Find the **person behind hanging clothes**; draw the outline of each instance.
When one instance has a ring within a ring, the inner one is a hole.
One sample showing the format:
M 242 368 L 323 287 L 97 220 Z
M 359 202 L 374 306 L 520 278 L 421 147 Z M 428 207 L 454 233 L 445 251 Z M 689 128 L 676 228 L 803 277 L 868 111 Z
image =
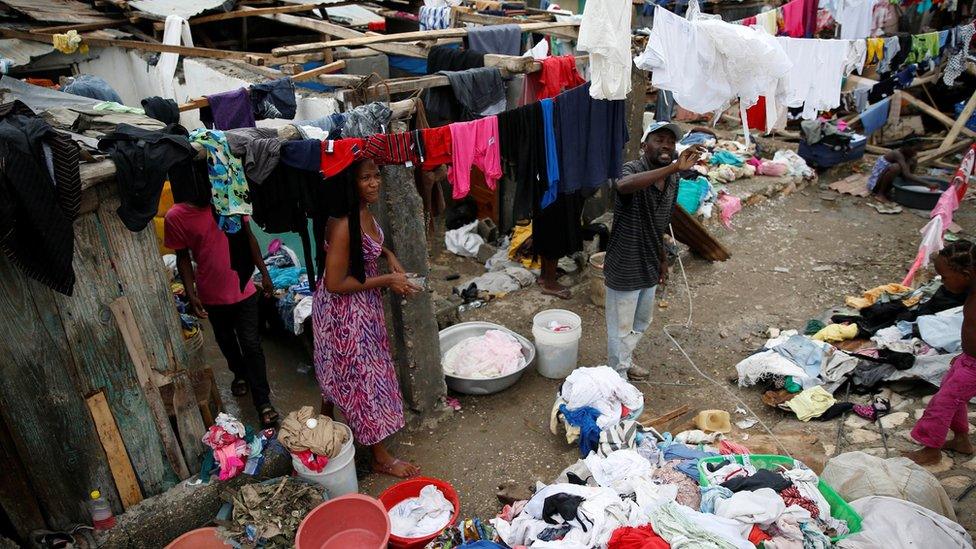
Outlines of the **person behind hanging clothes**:
M 936 271 L 941 276 L 945 288 L 952 293 L 967 295 L 963 308 L 963 320 L 961 330 L 962 353 L 954 358 L 948 371 L 943 378 L 939 389 L 927 405 L 922 416 L 911 431 L 911 437 L 925 448 L 902 454 L 920 465 L 929 465 L 939 463 L 944 449 L 971 456 L 976 451 L 969 437 L 968 403 L 976 396 L 976 244 L 967 240 L 959 240 L 948 244 L 940 251 L 935 254 L 934 262 Z M 953 438 L 947 441 L 947 433 L 953 431 Z
M 312 316 L 314 339 L 314 364 L 322 395 L 322 413 L 333 417 L 335 404 L 340 407 L 357 443 L 371 447 L 371 464 L 373 471 L 403 478 L 418 475 L 419 467 L 392 456 L 386 447 L 385 440 L 405 425 L 402 397 L 391 352 L 383 308 L 382 290 L 388 289 L 402 297 L 409 297 L 421 290 L 409 282 L 402 266 L 391 250 L 383 246 L 384 235 L 368 207 L 379 200 L 381 177 L 379 169 L 372 160 L 357 160 L 328 182 L 333 193 L 330 203 L 332 210 L 326 230 L 326 265 L 324 277 L 319 281 L 313 297 Z M 384 256 L 390 268 L 390 273 L 380 274 L 377 259 Z
M 878 199 L 885 201 L 889 200 L 893 182 L 900 177 L 903 181 L 927 187 L 935 191 L 938 186 L 917 176 L 912 173 L 917 165 L 917 154 L 920 149 L 921 140 L 909 139 L 898 148 L 890 151 L 879 157 L 876 161 L 866 183 L 868 191 L 872 192 Z
M 614 221 L 607 249 L 604 268 L 606 291 L 606 315 L 608 339 L 608 363 L 623 379 L 647 377 L 649 369 L 633 364 L 632 355 L 644 332 L 651 323 L 657 286 L 666 282 L 668 273 L 668 261 L 663 242 L 677 198 L 678 172 L 689 169 L 696 164 L 703 151 L 701 145 L 690 146 L 674 161 L 676 143 L 681 139 L 682 133 L 678 125 L 657 121 L 647 127 L 642 138 L 642 154 L 639 159 L 624 164 L 621 178 L 612 185 L 615 192 Z
M 248 278 L 246 284 L 241 285 L 239 276 L 232 267 L 230 237 L 218 228 L 215 213 L 210 203 L 210 189 L 205 167 L 193 165 L 192 170 L 198 176 L 173 180 L 174 205 L 167 211 L 164 220 L 164 245 L 176 252 L 178 272 L 183 282 L 192 314 L 210 321 L 216 341 L 234 376 L 231 386 L 232 395 L 240 397 L 249 392 L 263 428 L 276 427 L 280 416 L 272 405 L 264 355 L 259 332 L 258 297 L 253 282 Z M 248 216 L 243 216 L 241 230 L 247 234 L 234 236 L 248 239 L 253 263 L 261 273 L 263 294 L 270 295 L 273 290 L 272 282 L 251 229 Z

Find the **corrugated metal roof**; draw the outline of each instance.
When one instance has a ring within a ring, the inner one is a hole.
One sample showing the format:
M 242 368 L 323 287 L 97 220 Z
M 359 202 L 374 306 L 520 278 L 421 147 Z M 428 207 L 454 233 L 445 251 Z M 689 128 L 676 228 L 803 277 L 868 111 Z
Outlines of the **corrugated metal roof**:
M 54 50 L 53 45 L 39 42 L 16 39 L 0 39 L 0 56 L 12 60 L 14 67 L 25 65 L 29 63 L 35 58 L 51 53 Z
M 74 0 L 0 0 L 0 2 L 36 21 L 57 23 L 78 24 L 108 22 L 113 20 L 102 13 L 93 9 L 85 3 Z
M 139 11 L 164 17 L 175 14 L 187 19 L 205 11 L 217 8 L 224 4 L 226 0 L 129 0 L 128 6 Z

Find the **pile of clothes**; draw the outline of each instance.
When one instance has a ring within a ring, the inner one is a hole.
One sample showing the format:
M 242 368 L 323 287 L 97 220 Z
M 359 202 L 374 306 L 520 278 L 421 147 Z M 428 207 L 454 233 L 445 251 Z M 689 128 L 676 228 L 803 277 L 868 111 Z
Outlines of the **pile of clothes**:
M 278 433 L 278 440 L 290 453 L 297 469 L 299 464 L 309 471 L 315 473 L 321 473 L 331 459 L 338 455 L 350 438 L 350 431 L 326 416 L 315 413 L 312 406 L 305 406 L 298 410 L 290 412 L 281 424 Z
M 595 451 L 563 471 L 550 486 L 539 483 L 532 498 L 505 506 L 497 518 L 491 520 L 498 540 L 510 546 L 558 548 L 603 547 L 623 549 L 634 547 L 694 547 L 751 549 L 763 541 L 767 547 L 832 548 L 830 536 L 840 537 L 850 533 L 846 521 L 832 515 L 831 507 L 819 489 L 819 476 L 799 462 L 783 457 L 784 466 L 771 471 L 751 462 L 748 455 L 725 456 L 718 453 L 731 451 L 724 446 L 697 448 L 673 441 L 669 433 L 658 443 L 648 434 L 649 445 L 626 444 L 604 455 Z
M 311 316 L 313 295 L 306 270 L 302 268 L 295 252 L 276 238 L 269 243 L 268 252 L 263 258 L 274 288 L 274 295 L 277 301 L 277 313 L 281 320 L 281 325 L 286 331 L 298 335 L 304 332 L 304 322 Z M 261 285 L 261 274 L 256 272 L 253 278 L 256 284 Z
M 449 524 L 454 510 L 454 506 L 437 486 L 429 484 L 421 489 L 418 496 L 404 499 L 391 508 L 388 513 L 390 520 L 390 531 L 392 535 L 407 538 L 422 538 L 441 531 Z
M 487 330 L 483 335 L 466 338 L 449 349 L 442 357 L 442 363 L 445 374 L 469 378 L 490 379 L 505 376 L 521 369 L 527 365 L 521 343 L 510 334 L 501 330 Z
M 243 472 L 249 475 L 256 475 L 264 461 L 263 451 L 268 440 L 274 437 L 273 429 L 255 432 L 246 427 L 234 416 L 221 412 L 201 439 L 212 451 L 205 454 L 199 477 L 203 483 L 209 482 L 215 466 L 218 470 L 218 479 L 222 481 L 228 480 Z
M 560 423 L 563 425 L 568 443 L 578 443 L 581 456 L 587 456 L 592 450 L 606 454 L 623 446 L 640 445 L 644 439 L 635 420 L 643 412 L 644 398 L 640 390 L 621 378 L 619 374 L 608 366 L 576 368 L 563 382 L 551 411 L 550 428 L 553 434 L 557 434 Z
M 845 383 L 850 383 L 856 392 L 865 393 L 872 391 L 882 383 L 903 380 L 922 380 L 938 387 L 954 356 L 961 350 L 962 305 L 966 296 L 949 293 L 938 278 L 914 289 L 898 284 L 887 284 L 847 298 L 845 306 L 832 309 L 823 320 L 811 319 L 801 334 L 795 330 L 784 331 L 769 339 L 759 351 L 736 364 L 740 386 L 764 385 L 766 390 L 762 400 L 768 405 L 793 411 L 801 421 L 831 419 L 851 410 L 869 419 L 887 411 L 886 402 L 876 402 L 871 405 L 858 405 L 836 401 L 832 395 Z

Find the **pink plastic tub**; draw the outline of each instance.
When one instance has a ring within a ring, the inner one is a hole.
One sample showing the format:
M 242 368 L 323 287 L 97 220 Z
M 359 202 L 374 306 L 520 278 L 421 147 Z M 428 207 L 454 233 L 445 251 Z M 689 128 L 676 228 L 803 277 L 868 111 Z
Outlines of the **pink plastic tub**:
M 182 535 L 166 546 L 166 549 L 225 549 L 233 546 L 224 542 L 217 533 L 217 528 L 213 527 L 206 527 L 190 531 Z
M 296 536 L 295 545 L 297 549 L 385 549 L 390 539 L 390 522 L 386 511 L 381 503 L 375 499 L 361 494 L 349 494 L 322 503 L 310 512 L 300 525 Z

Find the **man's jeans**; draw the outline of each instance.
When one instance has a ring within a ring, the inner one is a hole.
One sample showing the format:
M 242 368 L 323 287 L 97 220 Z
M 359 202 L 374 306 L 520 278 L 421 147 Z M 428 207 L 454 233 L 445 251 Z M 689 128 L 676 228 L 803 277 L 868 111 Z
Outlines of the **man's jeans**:
M 652 322 L 656 289 L 655 287 L 632 291 L 617 291 L 606 287 L 606 298 L 605 303 L 608 339 L 608 365 L 626 379 L 628 370 L 632 367 L 632 355 L 643 334 Z

